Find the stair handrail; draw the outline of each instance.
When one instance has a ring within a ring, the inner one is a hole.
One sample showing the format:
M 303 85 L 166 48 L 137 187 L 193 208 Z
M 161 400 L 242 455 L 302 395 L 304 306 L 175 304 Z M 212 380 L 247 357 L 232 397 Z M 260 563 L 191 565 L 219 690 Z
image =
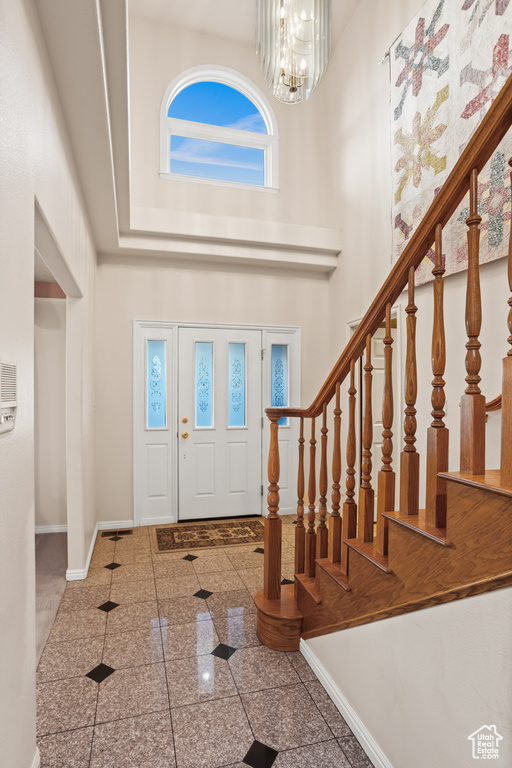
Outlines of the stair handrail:
M 265 410 L 267 416 L 315 418 L 321 414 L 325 403 L 330 402 L 335 393 L 336 384 L 343 382 L 350 370 L 351 360 L 357 359 L 363 353 L 368 335 L 373 335 L 385 317 L 386 305 L 394 304 L 408 283 L 408 275 L 411 267 L 417 268 L 434 242 L 436 226 L 440 224 L 444 227 L 448 222 L 468 190 L 471 172 L 475 169 L 481 171 L 512 124 L 512 75 L 510 75 L 478 127 L 473 134 L 466 147 L 399 258 L 390 272 L 377 295 L 309 408 L 270 407 Z
M 496 411 L 501 410 L 502 406 L 502 396 L 501 394 L 492 400 L 486 403 L 486 412 L 492 412 Z

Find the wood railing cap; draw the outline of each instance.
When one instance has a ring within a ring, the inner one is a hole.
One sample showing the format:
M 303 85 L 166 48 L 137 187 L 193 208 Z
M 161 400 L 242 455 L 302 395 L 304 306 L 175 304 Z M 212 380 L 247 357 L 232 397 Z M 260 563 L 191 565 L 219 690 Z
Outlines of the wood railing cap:
M 295 408 L 279 407 L 273 407 L 265 409 L 265 412 L 270 420 L 274 420 L 283 417 L 300 417 L 306 415 L 306 409 Z
M 408 274 L 411 267 L 417 268 L 435 240 L 435 229 L 440 224 L 444 227 L 452 216 L 469 187 L 471 173 L 475 169 L 481 171 L 512 123 L 512 75 L 510 75 L 470 140 L 400 257 L 390 272 L 382 287 L 309 408 L 270 408 L 266 410 L 267 416 L 294 417 L 317 417 L 322 411 L 323 405 L 331 400 L 335 392 L 336 384 L 344 380 L 350 369 L 351 360 L 356 360 L 363 352 L 368 334 L 373 335 L 384 318 L 387 304 L 394 304 L 408 281 Z

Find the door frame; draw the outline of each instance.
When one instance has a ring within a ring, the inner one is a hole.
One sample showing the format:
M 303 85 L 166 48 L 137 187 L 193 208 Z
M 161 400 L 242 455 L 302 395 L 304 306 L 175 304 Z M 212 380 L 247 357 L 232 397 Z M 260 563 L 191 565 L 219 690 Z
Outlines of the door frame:
M 271 344 L 273 335 L 289 337 L 294 349 L 294 362 L 289 369 L 289 382 L 294 382 L 290 388 L 290 407 L 300 407 L 301 337 L 301 326 L 263 325 L 227 323 L 208 323 L 133 319 L 133 364 L 132 377 L 133 387 L 132 410 L 133 455 L 132 464 L 133 486 L 133 514 L 134 526 L 174 523 L 179 521 L 178 485 L 179 479 L 177 453 L 179 436 L 178 393 L 178 333 L 180 328 L 197 328 L 217 330 L 258 330 L 262 332 L 262 428 L 265 424 L 264 409 L 271 405 L 264 402 L 270 393 L 270 354 L 266 353 Z M 169 433 L 175 436 L 171 441 L 172 480 L 171 513 L 168 518 L 157 519 L 154 523 L 143 517 L 141 493 L 138 468 L 141 464 L 143 445 L 137 419 L 140 415 L 140 406 L 145 397 L 146 378 L 144 374 L 145 353 L 143 341 L 147 329 L 158 331 L 164 329 L 170 332 L 171 346 L 168 357 L 166 377 Z M 261 449 L 262 453 L 261 470 L 262 474 L 261 483 L 263 489 L 261 512 L 265 515 L 266 466 L 264 448 L 267 443 L 266 432 L 262 429 Z M 291 425 L 279 429 L 288 431 L 295 428 Z M 282 343 L 280 339 L 274 343 Z

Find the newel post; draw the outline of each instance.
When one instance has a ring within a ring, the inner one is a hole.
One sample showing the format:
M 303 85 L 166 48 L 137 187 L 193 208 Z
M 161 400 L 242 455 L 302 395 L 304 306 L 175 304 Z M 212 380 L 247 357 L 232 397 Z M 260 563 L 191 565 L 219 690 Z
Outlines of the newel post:
M 280 416 L 272 413 L 269 417 L 270 423 L 270 442 L 268 464 L 268 476 L 269 482 L 267 499 L 268 503 L 268 515 L 265 520 L 264 543 L 264 596 L 268 599 L 279 599 L 281 594 L 281 555 L 282 521 L 278 513 L 279 509 L 279 487 L 280 467 L 278 433 L 279 428 L 278 423 Z

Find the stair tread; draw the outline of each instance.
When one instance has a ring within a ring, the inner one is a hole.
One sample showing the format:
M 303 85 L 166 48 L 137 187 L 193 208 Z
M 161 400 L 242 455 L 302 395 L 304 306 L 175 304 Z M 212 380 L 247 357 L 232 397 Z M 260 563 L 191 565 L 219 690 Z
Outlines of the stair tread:
M 500 470 L 486 470 L 485 474 L 481 475 L 469 475 L 458 472 L 453 472 L 439 473 L 439 476 L 449 481 L 452 481 L 497 493 L 512 498 L 512 486 L 501 484 L 501 474 Z
M 301 633 L 302 639 L 307 640 L 322 635 L 367 623 L 415 611 L 423 608 L 435 606 L 458 599 L 479 594 L 488 591 L 512 585 L 512 571 L 506 571 L 498 575 L 454 587 L 432 594 L 406 601 L 368 613 L 363 613 L 348 619 L 343 619 L 331 624 L 323 624 L 317 627 L 313 627 Z
M 443 546 L 452 546 L 446 537 L 446 528 L 437 528 L 426 525 L 424 521 L 424 510 L 421 510 L 419 515 L 408 515 L 400 513 L 399 511 L 382 513 L 384 517 L 405 527 L 438 543 Z
M 332 563 L 328 558 L 316 560 L 317 565 L 330 575 L 345 591 L 351 591 L 351 589 L 347 575 L 343 571 L 339 563 Z
M 280 618 L 293 620 L 302 618 L 302 614 L 297 607 L 295 596 L 295 589 L 294 585 L 286 585 L 281 587 L 281 597 L 276 599 L 269 599 L 265 598 L 262 589 L 255 597 L 255 602 L 258 610 L 267 615 Z
M 296 578 L 302 585 L 308 593 L 312 598 L 318 605 L 322 603 L 321 594 L 317 583 L 315 577 L 306 577 L 305 574 L 296 574 Z
M 387 573 L 392 573 L 388 565 L 388 557 L 382 555 L 375 550 L 374 542 L 364 542 L 358 538 L 353 538 L 349 539 L 344 539 L 344 542 L 351 548 L 373 563 L 382 570 Z

